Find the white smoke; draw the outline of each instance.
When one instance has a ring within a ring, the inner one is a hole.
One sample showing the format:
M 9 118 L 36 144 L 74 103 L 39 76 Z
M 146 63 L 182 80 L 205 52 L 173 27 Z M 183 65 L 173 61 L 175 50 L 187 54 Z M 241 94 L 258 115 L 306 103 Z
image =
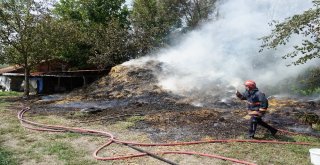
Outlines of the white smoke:
M 297 74 L 308 66 L 305 65 L 290 67 L 285 66 L 292 62 L 280 58 L 291 49 L 295 42 L 301 42 L 301 38 L 298 37 L 292 38 L 292 43 L 287 45 L 276 50 L 267 50 L 259 53 L 263 41 L 258 39 L 271 33 L 272 28 L 268 24 L 273 20 L 277 20 L 281 21 L 295 14 L 299 14 L 312 7 L 312 0 L 230 0 L 223 3 L 219 6 L 219 19 L 206 24 L 199 30 L 189 33 L 181 42 L 178 46 L 163 50 L 160 53 L 144 59 L 156 59 L 164 64 L 164 72 L 159 74 L 159 84 L 166 89 L 179 94 L 186 94 L 194 91 L 209 92 L 213 92 L 220 87 L 225 89 L 227 85 L 236 88 L 243 88 L 242 85 L 245 80 L 250 79 L 255 80 L 260 87 L 269 84 L 275 84 L 286 78 Z

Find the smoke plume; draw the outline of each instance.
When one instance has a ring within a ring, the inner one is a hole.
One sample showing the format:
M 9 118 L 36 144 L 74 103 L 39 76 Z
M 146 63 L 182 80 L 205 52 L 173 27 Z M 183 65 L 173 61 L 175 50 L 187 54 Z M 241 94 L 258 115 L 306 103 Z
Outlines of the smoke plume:
M 298 36 L 291 38 L 291 43 L 274 50 L 266 50 L 259 54 L 262 42 L 259 38 L 270 34 L 272 27 L 268 24 L 273 20 L 283 21 L 286 18 L 302 12 L 312 7 L 312 0 L 262 0 L 230 0 L 222 3 L 218 6 L 219 13 L 219 17 L 215 20 L 204 25 L 198 30 L 191 32 L 184 37 L 177 46 L 165 49 L 146 58 L 129 62 L 132 63 L 139 62 L 152 59 L 163 63 L 163 72 L 159 74 L 159 83 L 162 87 L 175 93 L 185 95 L 196 92 L 212 96 L 221 95 L 221 91 L 228 92 L 228 90 L 243 89 L 243 82 L 248 79 L 255 80 L 259 88 L 265 86 L 272 84 L 276 84 L 289 77 L 296 75 L 312 64 L 311 62 L 306 65 L 287 67 L 292 61 L 288 60 L 282 60 L 280 57 L 289 52 L 297 42 L 301 42 L 301 38 Z

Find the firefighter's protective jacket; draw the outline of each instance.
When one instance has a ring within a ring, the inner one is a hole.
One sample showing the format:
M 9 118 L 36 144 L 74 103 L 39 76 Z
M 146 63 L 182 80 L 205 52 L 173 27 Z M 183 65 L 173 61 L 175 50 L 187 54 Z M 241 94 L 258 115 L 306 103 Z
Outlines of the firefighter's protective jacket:
M 264 93 L 259 91 L 258 88 L 256 88 L 254 89 L 249 91 L 247 90 L 243 93 L 238 93 L 237 96 L 239 98 L 242 100 L 246 100 L 251 104 L 248 104 L 248 110 L 257 111 L 259 110 L 259 108 L 263 109 L 267 109 L 268 107 L 268 101 Z

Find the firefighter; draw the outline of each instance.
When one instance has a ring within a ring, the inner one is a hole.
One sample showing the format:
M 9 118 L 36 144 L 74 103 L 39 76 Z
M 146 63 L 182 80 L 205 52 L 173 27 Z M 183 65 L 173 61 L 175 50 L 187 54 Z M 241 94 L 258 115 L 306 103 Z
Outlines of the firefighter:
M 246 100 L 247 104 L 248 113 L 250 116 L 250 122 L 248 138 L 253 140 L 256 131 L 257 125 L 258 124 L 266 128 L 270 131 L 270 132 L 273 137 L 277 132 L 278 130 L 269 125 L 262 120 L 263 115 L 266 111 L 268 107 L 268 101 L 264 93 L 258 90 L 258 89 L 255 82 L 251 80 L 247 80 L 244 84 L 246 89 L 244 93 L 240 93 L 237 89 L 236 94 L 236 96 L 242 100 Z

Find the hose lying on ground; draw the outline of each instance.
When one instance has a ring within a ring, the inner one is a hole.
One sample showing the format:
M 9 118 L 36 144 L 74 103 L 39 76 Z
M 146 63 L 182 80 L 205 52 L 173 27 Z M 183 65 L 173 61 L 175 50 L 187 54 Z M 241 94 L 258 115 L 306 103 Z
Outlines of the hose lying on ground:
M 69 132 L 102 136 L 108 138 L 106 143 L 97 149 L 93 154 L 94 158 L 98 160 L 115 160 L 126 159 L 135 157 L 150 156 L 159 160 L 165 162 L 169 164 L 177 164 L 175 163 L 156 155 L 173 154 L 196 155 L 206 157 L 220 159 L 229 161 L 241 164 L 254 165 L 255 163 L 245 161 L 213 154 L 208 154 L 195 152 L 183 151 L 166 151 L 151 153 L 135 146 L 164 146 L 193 145 L 207 143 L 220 143 L 239 142 L 262 143 L 284 144 L 307 145 L 312 145 L 311 143 L 299 142 L 289 142 L 265 140 L 250 140 L 228 139 L 216 140 L 196 141 L 188 142 L 166 143 L 138 143 L 126 141 L 118 140 L 120 139 L 115 138 L 113 134 L 108 132 L 88 129 L 61 126 L 57 125 L 50 125 L 42 124 L 34 122 L 24 119 L 24 114 L 31 109 L 29 108 L 24 108 L 18 113 L 18 117 L 23 127 L 33 130 L 39 131 L 60 132 Z M 97 156 L 101 150 L 114 143 L 124 145 L 134 149 L 142 153 L 137 154 L 133 154 L 125 156 L 109 157 L 103 157 Z

